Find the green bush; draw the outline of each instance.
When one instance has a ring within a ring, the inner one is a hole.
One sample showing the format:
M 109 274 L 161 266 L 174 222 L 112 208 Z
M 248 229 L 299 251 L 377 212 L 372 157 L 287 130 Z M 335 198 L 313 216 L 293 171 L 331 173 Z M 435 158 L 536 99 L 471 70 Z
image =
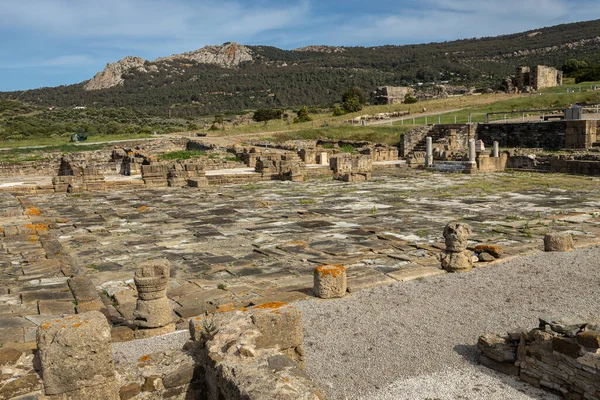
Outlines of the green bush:
M 346 111 L 341 107 L 335 107 L 333 110 L 333 116 L 341 116 L 346 114 Z
M 297 113 L 297 117 L 292 121 L 295 123 L 299 123 L 312 121 L 312 119 L 309 114 L 308 109 L 305 105 L 299 109 Z

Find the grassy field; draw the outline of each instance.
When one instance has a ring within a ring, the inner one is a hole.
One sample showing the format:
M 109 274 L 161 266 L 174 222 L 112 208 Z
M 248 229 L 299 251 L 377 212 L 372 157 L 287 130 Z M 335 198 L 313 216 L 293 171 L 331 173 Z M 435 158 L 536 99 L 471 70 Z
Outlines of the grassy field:
M 73 146 L 74 149 L 83 149 L 79 151 L 90 151 L 84 149 L 87 147 L 91 147 L 91 145 L 69 143 L 67 139 L 63 137 L 50 137 L 48 138 L 39 138 L 20 140 L 0 140 L 0 148 L 13 148 L 37 146 L 52 147 L 69 146 Z M 89 136 L 87 141 L 83 143 L 103 143 L 112 141 L 141 139 L 155 137 L 148 134 L 117 134 L 115 135 L 109 135 Z

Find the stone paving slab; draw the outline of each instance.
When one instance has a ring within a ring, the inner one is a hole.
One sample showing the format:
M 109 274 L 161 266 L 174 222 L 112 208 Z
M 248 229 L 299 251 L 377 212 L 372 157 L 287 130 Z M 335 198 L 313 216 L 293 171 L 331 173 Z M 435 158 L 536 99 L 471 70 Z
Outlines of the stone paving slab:
M 137 298 L 132 279 L 137 264 L 152 258 L 168 258 L 171 263 L 172 278 L 168 293 L 175 311 L 182 318 L 213 310 L 224 304 L 246 305 L 272 301 L 290 301 L 311 296 L 313 269 L 320 264 L 341 264 L 347 267 L 349 291 L 353 292 L 367 288 L 444 273 L 439 267 L 438 256 L 444 248 L 441 236 L 444 225 L 451 220 L 463 220 L 472 225 L 474 234 L 469 242 L 471 247 L 481 243 L 501 245 L 506 258 L 542 251 L 542 239 L 547 231 L 567 231 L 572 233 L 577 247 L 597 243 L 600 237 L 600 180 L 596 178 L 533 174 L 496 174 L 478 177 L 397 169 L 375 172 L 373 180 L 359 183 L 346 183 L 322 179 L 305 182 L 263 182 L 244 185 L 201 188 L 138 188 L 120 191 L 30 196 L 0 192 L 0 227 L 22 227 L 0 233 L 0 316 L 51 315 L 88 307 L 79 303 L 77 290 L 66 285 L 68 277 L 81 274 L 90 279 L 82 293 L 102 295 L 89 303 L 96 309 L 103 306 L 112 309 L 113 322 L 132 317 Z M 22 234 L 30 224 L 48 225 L 43 235 Z M 478 262 L 476 268 L 494 264 Z

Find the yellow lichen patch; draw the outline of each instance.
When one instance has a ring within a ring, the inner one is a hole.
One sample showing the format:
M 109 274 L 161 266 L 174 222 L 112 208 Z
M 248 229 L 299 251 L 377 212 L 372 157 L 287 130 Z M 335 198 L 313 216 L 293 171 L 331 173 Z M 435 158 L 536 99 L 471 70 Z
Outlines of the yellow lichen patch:
M 219 305 L 216 311 L 220 313 L 227 312 L 235 311 L 236 309 L 233 304 L 234 303 L 226 303 L 226 304 Z
M 147 206 L 143 205 L 137 208 L 139 209 L 137 210 L 141 211 L 145 211 L 149 208 Z
M 324 276 L 331 275 L 332 277 L 336 277 L 345 272 L 345 267 L 344 267 L 340 265 L 324 265 L 317 267 L 315 270 L 315 274 L 319 274 L 320 276 Z
M 50 326 L 50 324 L 44 324 L 40 327 L 42 327 L 42 329 L 47 330 Z
M 36 228 L 34 224 L 26 224 L 25 227 L 31 231 L 31 235 L 35 235 L 36 233 Z
M 43 223 L 41 224 L 35 224 L 35 229 L 37 233 L 42 232 L 47 232 L 49 229 L 48 225 Z
M 32 243 L 34 243 L 38 241 L 38 236 L 36 235 L 28 235 L 28 241 Z
M 81 321 L 80 323 L 77 323 L 73 324 L 73 327 L 76 328 L 80 327 L 82 325 Z
M 148 355 L 144 355 L 139 358 L 140 363 L 141 362 L 145 362 L 149 360 L 150 360 L 150 356 Z
M 25 210 L 25 215 L 33 215 L 37 216 L 41 215 L 41 214 L 40 210 L 35 207 L 30 207 Z
M 259 309 L 277 309 L 287 305 L 287 303 L 278 301 L 273 301 L 275 302 L 271 302 L 255 306 L 252 308 Z

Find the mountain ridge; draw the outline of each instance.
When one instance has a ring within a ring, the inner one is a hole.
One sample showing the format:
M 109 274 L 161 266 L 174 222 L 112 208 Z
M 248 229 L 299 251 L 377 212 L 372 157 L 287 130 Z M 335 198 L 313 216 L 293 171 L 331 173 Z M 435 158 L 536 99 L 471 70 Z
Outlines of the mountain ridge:
M 560 68 L 568 59 L 585 59 L 592 63 L 600 63 L 600 19 L 561 25 L 494 37 L 397 46 L 387 45 L 373 47 L 313 45 L 287 50 L 271 46 L 247 45 L 231 42 L 155 59 L 150 61 L 130 56 L 110 64 L 90 80 L 74 85 L 37 89 L 24 92 L 0 92 L 0 98 L 17 98 L 48 106 L 102 106 L 135 107 L 165 111 L 167 106 L 187 108 L 192 115 L 268 107 L 293 107 L 303 105 L 329 105 L 336 102 L 348 87 L 357 86 L 368 92 L 379 86 L 416 86 L 420 83 L 468 85 L 482 87 L 491 87 L 523 65 L 542 64 Z

